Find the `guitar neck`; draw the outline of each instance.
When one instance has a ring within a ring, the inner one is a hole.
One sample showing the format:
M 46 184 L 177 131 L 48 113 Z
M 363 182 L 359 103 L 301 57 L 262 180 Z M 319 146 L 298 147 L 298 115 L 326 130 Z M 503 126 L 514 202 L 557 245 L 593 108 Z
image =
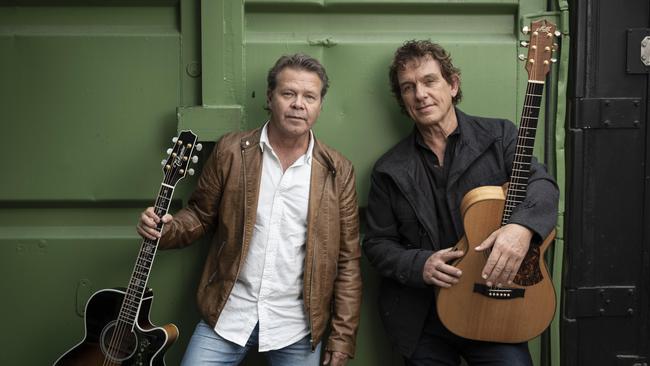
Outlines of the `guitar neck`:
M 508 187 L 502 220 L 502 225 L 507 224 L 514 208 L 525 200 L 528 181 L 530 174 L 530 167 L 532 158 L 538 120 L 540 110 L 544 84 L 542 81 L 532 81 L 528 80 L 525 98 L 518 133 L 510 180 Z
M 118 320 L 131 326 L 136 323 L 136 318 L 146 290 L 147 283 L 158 245 L 159 239 L 144 239 L 141 245 L 139 253 L 133 271 L 118 318 Z M 167 214 L 170 206 L 172 196 L 174 191 L 174 187 L 163 182 L 154 206 L 154 211 L 158 217 L 162 217 Z M 161 220 L 157 226 L 157 230 L 161 232 L 164 225 Z

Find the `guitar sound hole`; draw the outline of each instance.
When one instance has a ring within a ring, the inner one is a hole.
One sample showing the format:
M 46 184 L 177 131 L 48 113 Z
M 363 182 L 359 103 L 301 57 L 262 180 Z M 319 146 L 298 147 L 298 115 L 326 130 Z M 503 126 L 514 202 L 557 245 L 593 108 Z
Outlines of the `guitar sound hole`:
M 131 327 L 116 321 L 111 321 L 102 331 L 100 341 L 102 351 L 106 357 L 115 362 L 121 362 L 130 358 L 137 351 L 137 338 Z

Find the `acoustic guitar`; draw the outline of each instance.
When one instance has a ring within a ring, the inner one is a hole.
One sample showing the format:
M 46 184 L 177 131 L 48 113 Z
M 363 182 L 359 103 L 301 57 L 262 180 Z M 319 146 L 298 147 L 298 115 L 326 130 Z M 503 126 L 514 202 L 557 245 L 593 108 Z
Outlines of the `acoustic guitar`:
M 555 313 L 556 303 L 555 291 L 543 257 L 555 236 L 554 230 L 540 245 L 531 244 L 512 285 L 508 287 L 488 287 L 481 275 L 490 251 L 477 252 L 473 249 L 497 229 L 507 223 L 514 208 L 525 200 L 537 124 L 546 74 L 549 70 L 555 48 L 556 26 L 544 19 L 532 23 L 530 27 L 530 43 L 521 43 L 528 46 L 528 55 L 525 59 L 528 81 L 510 180 L 504 187 L 494 186 L 484 186 L 473 189 L 464 196 L 461 205 L 465 235 L 455 247 L 467 254 L 452 263 L 464 273 L 458 283 L 449 288 L 439 288 L 436 303 L 439 316 L 445 327 L 455 334 L 468 339 L 507 343 L 514 343 L 526 341 L 540 334 L 548 327 Z
M 148 318 L 153 299 L 153 291 L 146 287 L 159 240 L 144 239 L 142 243 L 127 289 L 106 289 L 95 292 L 87 302 L 85 310 L 85 335 L 82 341 L 65 353 L 55 361 L 54 366 L 147 365 L 164 366 L 164 353 L 178 337 L 178 330 L 174 324 L 168 324 L 161 327 L 154 326 Z M 194 149 L 201 151 L 201 144 L 196 144 L 197 136 L 190 131 L 183 131 L 173 139 L 174 145 L 167 151 L 170 157 L 162 161 L 164 176 L 154 208 L 156 213 L 160 218 L 168 212 L 174 190 L 177 182 L 188 174 L 193 175 L 193 170 L 187 168 L 190 161 L 196 163 L 198 158 L 192 155 Z M 156 228 L 162 232 L 163 226 L 161 221 Z

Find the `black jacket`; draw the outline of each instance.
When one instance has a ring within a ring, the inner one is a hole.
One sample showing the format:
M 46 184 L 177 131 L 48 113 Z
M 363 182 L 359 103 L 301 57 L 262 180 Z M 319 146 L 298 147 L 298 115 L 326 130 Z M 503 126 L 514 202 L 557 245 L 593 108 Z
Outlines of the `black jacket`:
M 364 253 L 382 277 L 379 299 L 380 315 L 390 339 L 402 354 L 410 357 L 419 338 L 434 297 L 433 287 L 425 284 L 422 275 L 424 265 L 428 257 L 435 251 L 442 249 L 434 239 L 437 228 L 433 195 L 424 166 L 416 150 L 415 131 L 392 148 L 377 161 L 372 172 L 367 213 L 367 226 L 363 246 Z M 450 209 L 454 228 L 460 238 L 464 233 L 460 208 L 461 200 L 468 191 L 479 186 L 492 185 L 502 185 L 509 180 L 516 144 L 517 130 L 511 121 L 470 116 L 456 109 L 460 134 L 450 168 L 447 184 L 447 202 Z M 556 224 L 559 192 L 556 184 L 541 165 L 533 158 L 526 199 L 513 212 L 509 222 L 526 226 L 535 233 L 533 241 L 540 240 L 549 234 Z

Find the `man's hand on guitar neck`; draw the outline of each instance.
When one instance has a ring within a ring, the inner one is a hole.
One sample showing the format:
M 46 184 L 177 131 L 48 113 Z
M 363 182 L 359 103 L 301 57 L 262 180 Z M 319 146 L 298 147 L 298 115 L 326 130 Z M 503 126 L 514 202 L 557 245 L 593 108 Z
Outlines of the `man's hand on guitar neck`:
M 157 226 L 161 219 L 156 215 L 153 207 L 148 207 L 141 215 L 138 223 L 136 227 L 138 234 L 142 237 L 146 239 L 156 240 L 161 237 L 161 233 L 157 230 Z M 163 223 L 168 223 L 174 218 L 169 214 L 165 214 L 162 219 Z
M 445 288 L 448 288 L 457 283 L 462 273 L 459 269 L 447 263 L 463 256 L 463 252 L 459 250 L 453 250 L 453 248 L 448 248 L 434 252 L 426 261 L 423 270 L 423 278 L 425 283 Z
M 482 271 L 482 276 L 486 280 L 486 286 L 491 286 L 495 285 L 499 287 L 506 284 L 511 285 L 529 248 L 533 233 L 530 229 L 518 224 L 508 224 L 495 231 L 478 246 L 474 250 L 482 251 L 492 248 L 485 266 Z

